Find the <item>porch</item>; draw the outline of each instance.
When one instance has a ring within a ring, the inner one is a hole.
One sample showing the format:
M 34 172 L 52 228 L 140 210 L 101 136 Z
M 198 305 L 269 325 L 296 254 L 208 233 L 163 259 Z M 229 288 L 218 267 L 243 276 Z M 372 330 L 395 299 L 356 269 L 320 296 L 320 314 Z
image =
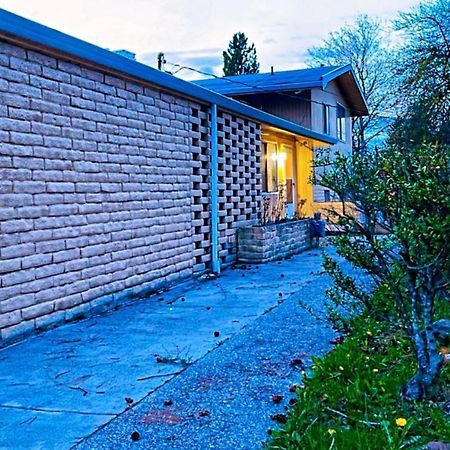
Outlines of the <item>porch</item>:
M 269 126 L 262 125 L 261 140 L 262 144 L 261 155 L 262 208 L 261 215 L 262 224 L 288 219 L 311 217 L 316 209 L 313 193 L 313 186 L 310 182 L 313 166 L 314 148 L 330 145 L 327 143 L 291 133 Z

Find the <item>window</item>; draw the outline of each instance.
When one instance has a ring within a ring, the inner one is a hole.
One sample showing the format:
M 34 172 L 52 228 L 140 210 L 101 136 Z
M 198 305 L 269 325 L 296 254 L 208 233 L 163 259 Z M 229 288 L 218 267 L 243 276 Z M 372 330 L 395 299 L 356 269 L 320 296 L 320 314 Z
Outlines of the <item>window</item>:
M 278 159 L 277 145 L 274 143 L 263 143 L 262 173 L 262 184 L 263 192 L 276 192 L 278 189 Z
M 323 132 L 326 134 L 330 135 L 331 131 L 330 122 L 330 106 L 328 105 L 323 105 Z
M 345 142 L 346 140 L 346 112 L 344 107 L 338 104 L 337 105 L 337 121 L 336 125 L 337 133 L 337 138 Z
M 324 202 L 329 202 L 331 201 L 330 190 L 325 190 L 323 191 L 324 195 Z

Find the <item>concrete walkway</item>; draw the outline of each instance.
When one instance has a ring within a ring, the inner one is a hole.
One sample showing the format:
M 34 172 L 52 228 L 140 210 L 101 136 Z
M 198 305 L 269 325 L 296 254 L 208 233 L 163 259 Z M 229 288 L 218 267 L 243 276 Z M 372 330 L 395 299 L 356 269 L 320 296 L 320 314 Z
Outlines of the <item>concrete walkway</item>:
M 64 326 L 0 351 L 0 449 L 66 449 L 78 443 L 82 449 L 156 448 L 199 449 L 211 448 L 222 449 L 255 448 L 266 438 L 272 412 L 282 412 L 283 406 L 272 403 L 271 396 L 281 392 L 286 403 L 290 382 L 300 380 L 299 366 L 292 363 L 299 354 L 306 365 L 311 355 L 327 350 L 331 332 L 298 307 L 298 298 L 309 301 L 314 308 L 321 308 L 326 279 L 321 273 L 319 252 L 313 251 L 282 262 L 225 271 L 220 278 L 207 281 L 196 281 L 173 289 L 161 295 L 143 299 L 110 314 Z M 129 436 L 138 430 L 140 440 L 133 442 Z M 105 428 L 85 439 L 105 423 Z

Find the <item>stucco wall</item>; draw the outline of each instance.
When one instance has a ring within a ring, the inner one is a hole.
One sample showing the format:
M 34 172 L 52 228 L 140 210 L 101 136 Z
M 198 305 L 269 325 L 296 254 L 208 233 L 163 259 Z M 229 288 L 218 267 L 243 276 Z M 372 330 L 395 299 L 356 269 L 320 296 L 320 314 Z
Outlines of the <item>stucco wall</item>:
M 210 244 L 209 239 L 209 151 L 208 108 L 137 81 L 131 81 L 60 58 L 0 41 L 0 345 L 18 336 L 112 306 L 131 296 L 176 282 L 208 268 Z M 236 159 L 227 169 L 232 193 L 238 211 L 230 215 L 222 201 L 221 212 L 232 224 L 223 231 L 221 256 L 224 261 L 235 258 L 234 244 L 225 246 L 233 237 L 226 234 L 240 223 L 253 223 L 257 217 L 258 188 L 246 189 L 242 186 L 249 177 L 259 183 L 259 167 L 255 162 L 260 148 L 259 125 L 230 115 L 226 120 L 231 134 L 222 147 L 224 163 Z

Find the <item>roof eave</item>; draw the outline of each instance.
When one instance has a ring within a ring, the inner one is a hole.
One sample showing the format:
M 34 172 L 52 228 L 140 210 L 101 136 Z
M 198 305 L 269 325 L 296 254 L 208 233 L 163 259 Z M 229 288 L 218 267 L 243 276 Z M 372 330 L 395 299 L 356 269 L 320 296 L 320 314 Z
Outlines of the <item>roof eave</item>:
M 245 87 L 240 89 L 236 87 L 236 90 L 228 89 L 222 89 L 221 93 L 219 88 L 217 91 L 213 86 L 208 87 L 194 81 L 194 85 L 195 84 L 205 89 L 209 89 L 214 92 L 220 93 L 222 95 L 237 97 L 237 96 L 252 95 L 264 94 L 277 93 L 283 93 L 295 91 L 299 89 L 306 89 L 323 86 L 321 82 L 311 82 L 293 83 L 290 85 L 275 85 L 267 88 L 261 87 L 249 87 L 244 91 Z
M 359 82 L 351 65 L 348 64 L 333 70 L 322 76 L 322 89 L 325 90 L 330 81 L 336 80 L 340 76 L 346 73 L 351 73 L 352 77 L 357 89 L 362 105 L 364 105 L 364 109 L 357 109 L 355 116 L 363 116 L 368 115 L 368 111 L 369 109 L 366 100 Z
M 118 72 L 177 93 L 185 97 L 209 104 L 215 103 L 223 109 L 257 121 L 282 128 L 300 135 L 325 142 L 331 144 L 335 143 L 333 139 L 300 126 L 294 123 L 254 108 L 232 99 L 189 82 L 150 67 L 61 32 L 17 15 L 0 8 L 0 34 L 7 40 L 19 40 L 36 45 L 38 49 L 44 47 L 52 49 L 58 53 L 67 55 L 103 68 L 114 73 Z

